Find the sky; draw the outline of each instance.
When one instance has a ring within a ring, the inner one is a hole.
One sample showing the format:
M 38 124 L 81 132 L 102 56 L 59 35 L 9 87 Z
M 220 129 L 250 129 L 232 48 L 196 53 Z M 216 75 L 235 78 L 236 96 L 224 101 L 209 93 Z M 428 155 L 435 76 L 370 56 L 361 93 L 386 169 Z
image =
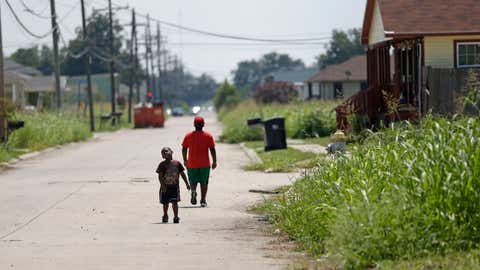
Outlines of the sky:
M 216 33 L 264 39 L 291 39 L 328 38 L 333 29 L 346 29 L 361 27 L 365 8 L 366 0 L 186 0 L 113 0 L 114 6 L 128 6 L 143 14 L 149 14 L 153 18 L 192 28 Z M 309 65 L 315 63 L 315 57 L 324 51 L 327 40 L 317 41 L 313 44 L 277 44 L 215 38 L 177 29 L 166 25 L 161 25 L 162 34 L 166 35 L 168 49 L 179 56 L 185 65 L 187 70 L 196 75 L 203 73 L 209 74 L 219 81 L 231 78 L 231 71 L 235 69 L 237 63 L 243 60 L 257 59 L 269 52 L 287 53 L 295 58 L 299 58 Z M 21 21 L 35 34 L 47 34 L 51 23 L 48 17 L 50 10 L 49 0 L 8 0 L 16 11 Z M 7 56 L 20 47 L 28 47 L 35 44 L 45 44 L 51 47 L 52 41 L 51 35 L 40 40 L 29 36 L 20 27 L 8 9 L 4 0 L 0 0 L 2 21 L 4 50 Z M 75 29 L 81 26 L 80 0 L 56 0 L 56 7 L 59 17 L 61 33 L 66 42 L 75 35 Z M 95 8 L 105 8 L 108 4 L 108 0 L 85 0 L 88 14 Z M 117 11 L 116 17 L 123 24 L 128 24 L 131 20 L 131 12 L 127 10 Z M 25 11 L 26 7 L 45 18 L 36 17 Z M 127 26 L 126 33 L 130 30 Z

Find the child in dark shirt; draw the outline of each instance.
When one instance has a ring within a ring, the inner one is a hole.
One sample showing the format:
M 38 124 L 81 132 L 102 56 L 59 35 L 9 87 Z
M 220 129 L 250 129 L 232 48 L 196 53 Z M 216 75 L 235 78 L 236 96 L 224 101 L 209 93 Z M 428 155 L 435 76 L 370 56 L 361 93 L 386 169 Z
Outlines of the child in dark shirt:
M 168 211 L 169 203 L 171 203 L 173 208 L 174 216 L 173 223 L 179 223 L 178 210 L 178 203 L 180 200 L 179 177 L 182 177 L 186 185 L 188 190 L 190 190 L 190 186 L 187 179 L 183 165 L 178 161 L 173 159 L 173 152 L 168 146 L 162 149 L 161 153 L 164 160 L 158 166 L 156 172 L 158 174 L 160 185 L 159 198 L 160 202 L 163 206 L 164 214 L 162 220 L 163 223 L 168 223 Z

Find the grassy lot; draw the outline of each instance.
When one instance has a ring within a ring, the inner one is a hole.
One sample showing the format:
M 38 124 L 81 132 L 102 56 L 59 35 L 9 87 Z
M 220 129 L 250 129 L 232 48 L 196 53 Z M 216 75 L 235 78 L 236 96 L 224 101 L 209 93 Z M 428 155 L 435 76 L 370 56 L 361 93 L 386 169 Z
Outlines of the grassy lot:
M 263 136 L 262 128 L 258 127 L 252 128 L 247 126 L 247 119 L 258 117 L 264 119 L 281 116 L 286 118 L 286 128 L 287 136 L 291 138 L 303 138 L 328 136 L 335 131 L 336 126 L 335 113 L 331 111 L 335 107 L 336 103 L 315 101 L 309 102 L 298 102 L 285 105 L 277 104 L 265 104 L 259 105 L 250 100 L 243 102 L 233 109 L 220 111 L 219 117 L 224 126 L 224 131 L 222 136 L 222 140 L 229 143 L 238 143 L 244 141 L 254 141 L 261 140 Z
M 319 158 L 316 154 L 308 152 L 303 152 L 295 149 L 289 148 L 284 150 L 280 150 L 265 152 L 263 148 L 264 142 L 256 141 L 246 143 L 246 146 L 255 150 L 263 162 L 258 164 L 253 164 L 245 167 L 246 170 L 256 170 L 274 172 L 291 172 L 300 169 L 304 169 L 311 168 L 315 167 L 318 163 Z
M 12 119 L 22 120 L 25 121 L 25 127 L 12 133 L 7 144 L 0 146 L 0 162 L 4 162 L 28 152 L 41 150 L 50 147 L 58 145 L 86 140 L 92 136 L 89 127 L 89 118 L 82 112 L 79 113 L 76 109 L 66 109 L 60 113 L 54 112 L 43 112 L 27 113 L 19 112 L 13 115 Z M 110 113 L 110 105 L 106 103 L 95 105 L 95 121 L 96 131 L 101 132 L 108 132 L 117 130 L 123 128 L 132 128 L 134 123 L 128 124 L 128 116 L 125 111 L 122 116 L 120 124 L 113 127 L 111 121 L 107 122 L 100 129 L 100 115 Z
M 43 112 L 41 113 L 17 113 L 11 118 L 25 121 L 25 127 L 15 131 L 11 135 L 6 145 L 0 147 L 0 161 L 6 161 L 19 155 L 29 151 L 36 151 L 57 145 L 61 145 L 66 143 L 86 140 L 92 136 L 87 122 L 80 118 L 75 114 L 67 112 L 58 113 L 52 112 Z
M 311 174 L 293 184 L 284 194 L 264 203 L 261 208 L 268 213 L 276 226 L 297 242 L 299 247 L 315 257 L 327 254 L 348 269 L 392 269 L 411 269 L 435 269 L 439 267 L 421 266 L 430 263 L 424 258 L 431 258 L 434 266 L 444 265 L 456 269 L 475 269 L 469 266 L 478 265 L 478 244 L 480 240 L 480 126 L 480 118 L 459 118 L 452 120 L 437 118 L 425 118 L 421 131 L 416 126 L 404 125 L 393 127 L 374 134 L 358 145 L 358 149 L 352 157 L 328 162 L 320 160 L 320 166 Z

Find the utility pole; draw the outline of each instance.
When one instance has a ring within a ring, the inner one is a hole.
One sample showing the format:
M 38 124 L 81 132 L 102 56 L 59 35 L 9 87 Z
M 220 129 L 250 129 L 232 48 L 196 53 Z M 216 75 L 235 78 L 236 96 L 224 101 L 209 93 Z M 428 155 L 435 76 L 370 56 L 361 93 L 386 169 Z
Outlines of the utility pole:
M 136 67 L 135 63 L 136 61 L 134 53 L 134 46 L 134 41 L 136 34 L 135 35 L 136 29 L 136 24 L 135 11 L 133 8 L 132 13 L 132 23 L 130 47 L 130 69 L 131 67 L 130 78 L 129 90 L 128 101 L 128 123 L 132 123 L 132 107 L 133 87 L 136 80 Z
M 162 37 L 160 29 L 160 23 L 157 23 L 157 55 L 158 75 L 159 77 L 158 82 L 158 88 L 159 94 L 158 96 L 159 100 L 163 100 L 163 94 L 162 81 L 163 77 L 162 72 L 162 65 L 161 61 L 162 57 L 162 51 L 161 53 L 162 47 Z
M 90 46 L 90 42 L 88 36 L 87 28 L 86 23 L 86 18 L 84 0 L 81 0 L 82 21 L 83 35 L 84 42 L 88 43 L 87 44 L 87 52 L 85 56 L 85 67 L 87 79 L 87 91 L 89 107 L 90 129 L 92 132 L 95 131 L 95 127 L 94 106 L 92 89 L 91 74 L 91 63 Z
M 149 35 L 148 37 L 149 31 L 148 26 L 150 19 L 149 15 L 147 15 L 147 23 L 145 29 L 145 49 L 146 73 L 146 77 L 147 97 L 147 102 L 149 98 L 148 96 L 151 91 L 151 83 L 149 69 Z
M 148 39 L 148 54 L 150 58 L 151 71 L 152 83 L 151 83 L 153 95 L 153 98 L 154 100 L 157 95 L 157 90 L 156 79 L 154 63 L 154 57 L 152 49 L 152 38 L 151 31 L 150 18 L 148 17 L 147 27 L 148 31 L 148 35 L 147 33 Z
M 6 115 L 6 109 L 5 90 L 4 67 L 3 42 L 1 16 L 1 2 L 0 5 L 0 142 L 5 142 L 7 138 Z
M 51 16 L 51 21 L 53 32 L 52 31 L 53 43 L 54 65 L 55 88 L 56 98 L 56 103 L 57 109 L 60 109 L 62 104 L 61 96 L 60 81 L 60 76 L 59 53 L 58 43 L 59 39 L 59 30 L 57 22 L 57 18 L 55 6 L 55 0 L 50 0 Z
M 115 78 L 114 73 L 115 69 L 114 60 L 114 44 L 113 23 L 112 4 L 111 0 L 109 0 L 109 7 L 108 5 L 109 13 L 109 30 L 110 52 L 110 71 L 111 93 L 111 110 L 112 122 L 112 126 L 116 126 L 116 115 L 115 117 L 116 109 L 116 101 L 115 82 Z
M 138 54 L 138 44 L 137 31 L 135 28 L 134 35 L 134 67 L 137 72 L 139 70 L 138 63 L 139 59 Z M 137 76 L 136 79 L 136 99 L 139 104 L 140 102 L 140 91 L 141 83 Z M 136 29 L 136 25 L 135 23 L 135 27 Z M 134 13 L 135 15 L 135 10 Z

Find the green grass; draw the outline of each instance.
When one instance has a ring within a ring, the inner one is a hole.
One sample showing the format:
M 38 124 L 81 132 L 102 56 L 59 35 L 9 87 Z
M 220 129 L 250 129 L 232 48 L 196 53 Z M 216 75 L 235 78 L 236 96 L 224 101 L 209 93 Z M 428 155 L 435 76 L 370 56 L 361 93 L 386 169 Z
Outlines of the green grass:
M 299 169 L 305 169 L 314 167 L 318 162 L 318 157 L 315 153 L 305 152 L 290 148 L 282 150 L 278 150 L 265 152 L 263 149 L 263 142 L 256 141 L 254 142 L 247 142 L 246 146 L 255 150 L 259 156 L 263 163 L 249 165 L 244 168 L 247 170 L 255 170 L 275 172 L 290 172 L 295 171 Z
M 349 158 L 340 158 L 333 161 L 319 161 L 320 165 L 313 173 L 294 183 L 286 193 L 271 201 L 267 201 L 263 207 L 271 216 L 275 224 L 297 242 L 300 248 L 315 256 L 326 254 L 338 257 L 346 269 L 364 269 L 387 262 L 413 262 L 418 259 L 438 256 L 477 249 L 480 238 L 480 166 L 480 118 L 459 118 L 452 120 L 426 117 L 421 130 L 415 126 L 402 124 L 373 134 L 358 145 L 357 151 Z
M 330 137 L 328 136 L 324 136 L 326 137 L 322 137 L 306 138 L 305 141 L 309 144 L 316 144 L 327 147 L 326 146 L 332 141 Z
M 220 111 L 219 118 L 225 127 L 221 139 L 228 143 L 238 143 L 244 141 L 255 141 L 263 139 L 263 132 L 261 127 L 256 127 L 252 128 L 247 126 L 247 120 L 251 118 L 259 117 L 265 120 L 269 118 L 282 116 L 286 118 L 286 133 L 289 138 L 297 138 L 320 137 L 327 136 L 334 132 L 336 127 L 335 113 L 331 111 L 337 103 L 316 101 L 308 102 L 297 102 L 285 105 L 277 104 L 263 104 L 259 105 L 250 100 L 243 102 L 233 109 Z
M 86 140 L 92 136 L 88 126 L 84 119 L 80 118 L 75 114 L 67 112 L 55 113 L 57 112 L 42 112 L 40 113 L 17 113 L 11 118 L 25 121 L 25 127 L 14 131 L 10 136 L 8 141 L 4 146 L 0 147 L 0 161 L 7 161 L 19 155 L 29 151 L 36 151 L 57 145 Z

